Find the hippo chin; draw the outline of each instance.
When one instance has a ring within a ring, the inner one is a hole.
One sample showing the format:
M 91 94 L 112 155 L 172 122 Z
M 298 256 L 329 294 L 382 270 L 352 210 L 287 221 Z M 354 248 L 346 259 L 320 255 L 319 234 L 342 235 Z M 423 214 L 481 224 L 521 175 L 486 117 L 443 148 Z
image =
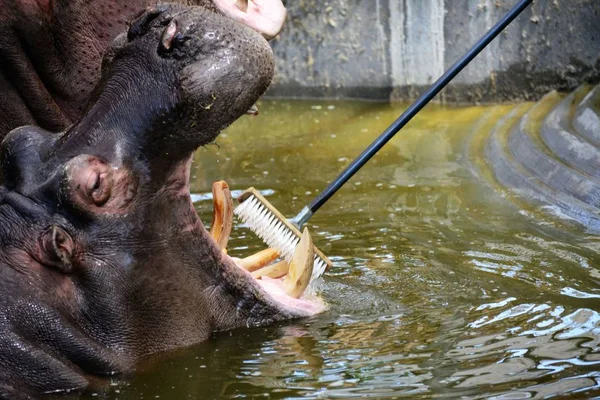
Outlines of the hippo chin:
M 0 234 L 0 398 L 24 398 L 41 393 L 84 390 L 92 377 L 131 371 L 136 362 L 148 354 L 193 344 L 207 339 L 212 332 L 243 326 L 260 326 L 276 321 L 312 315 L 322 310 L 321 303 L 288 297 L 271 282 L 265 286 L 235 264 L 205 229 L 191 203 L 188 181 L 193 150 L 214 140 L 219 132 L 248 111 L 271 82 L 274 67 L 271 49 L 261 34 L 211 9 L 170 5 L 147 10 L 132 23 L 127 33 L 117 38 L 103 60 L 102 77 L 82 118 L 65 132 L 57 135 L 31 125 L 11 131 L 1 144 Z

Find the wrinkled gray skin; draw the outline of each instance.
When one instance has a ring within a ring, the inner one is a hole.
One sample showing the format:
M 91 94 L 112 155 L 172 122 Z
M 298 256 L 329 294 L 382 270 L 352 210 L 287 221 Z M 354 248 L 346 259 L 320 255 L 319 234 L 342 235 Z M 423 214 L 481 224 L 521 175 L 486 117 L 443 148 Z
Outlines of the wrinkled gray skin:
M 0 189 L 0 399 L 26 399 L 44 392 L 86 389 L 92 377 L 131 371 L 135 363 L 148 354 L 205 341 L 211 332 L 242 326 L 257 326 L 310 313 L 278 303 L 247 274 L 221 253 L 193 210 L 188 188 L 191 154 L 197 147 L 213 141 L 219 132 L 246 112 L 268 86 L 274 72 L 271 49 L 261 35 L 211 9 L 169 5 L 143 14 L 133 23 L 127 34 L 117 37 L 104 60 L 101 80 L 80 120 L 58 136 L 39 127 L 29 126 L 14 129 L 4 140 L 0 149 L 3 185 Z

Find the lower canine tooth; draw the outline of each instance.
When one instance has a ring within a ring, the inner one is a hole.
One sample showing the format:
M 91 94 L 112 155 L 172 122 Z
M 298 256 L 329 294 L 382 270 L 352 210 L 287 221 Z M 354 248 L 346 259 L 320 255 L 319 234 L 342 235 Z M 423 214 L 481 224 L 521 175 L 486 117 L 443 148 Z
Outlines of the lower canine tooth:
M 267 277 L 275 279 L 282 278 L 288 273 L 289 269 L 289 263 L 285 260 L 267 266 L 253 272 L 252 271 L 252 275 L 255 279 L 259 279 L 263 277 Z
M 283 280 L 283 290 L 290 296 L 296 298 L 300 298 L 304 292 L 310 281 L 313 269 L 314 259 L 314 247 L 311 237 L 307 228 L 305 228 L 300 241 L 296 248 L 290 264 L 288 273 Z
M 279 256 L 279 253 L 276 249 L 271 248 L 264 250 L 236 262 L 238 265 L 251 272 L 257 271 L 262 268 L 276 260 Z

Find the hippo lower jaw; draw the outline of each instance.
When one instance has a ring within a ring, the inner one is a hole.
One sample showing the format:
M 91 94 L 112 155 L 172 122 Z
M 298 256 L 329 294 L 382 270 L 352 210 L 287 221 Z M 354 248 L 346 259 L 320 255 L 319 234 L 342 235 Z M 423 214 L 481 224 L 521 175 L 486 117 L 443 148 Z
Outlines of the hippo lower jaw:
M 265 303 L 270 304 L 281 311 L 281 319 L 286 319 L 308 317 L 313 316 L 322 312 L 326 309 L 325 305 L 318 297 L 295 298 L 286 292 L 284 285 L 284 278 L 271 279 L 267 278 L 257 279 L 250 273 L 236 264 L 235 260 L 231 257 L 224 255 L 223 268 L 226 274 L 232 269 L 232 264 L 243 273 L 250 285 L 257 285 L 265 293 L 261 297 Z M 265 325 L 265 322 L 256 325 Z

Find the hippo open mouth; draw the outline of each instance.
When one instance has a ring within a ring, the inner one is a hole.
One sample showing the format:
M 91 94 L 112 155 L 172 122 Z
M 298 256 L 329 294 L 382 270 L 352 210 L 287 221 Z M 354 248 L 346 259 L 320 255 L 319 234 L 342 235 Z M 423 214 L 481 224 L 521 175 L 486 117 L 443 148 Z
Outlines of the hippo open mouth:
M 59 136 L 33 126 L 15 129 L 4 140 L 0 149 L 2 168 L 0 194 L 0 292 L 9 295 L 0 296 L 0 398 L 17 393 L 65 391 L 86 388 L 89 376 L 129 371 L 144 355 L 200 342 L 214 331 L 244 326 L 258 326 L 286 319 L 312 315 L 324 309 L 321 303 L 288 296 L 277 280 L 259 281 L 223 252 L 223 224 L 227 224 L 228 213 L 217 212 L 212 235 L 204 228 L 192 204 L 188 185 L 192 153 L 199 147 L 213 141 L 220 132 L 250 109 L 272 80 L 274 66 L 271 48 L 260 34 L 213 9 L 170 5 L 147 10 L 132 23 L 128 32 L 118 37 L 104 59 L 102 78 L 81 120 Z M 217 205 L 225 197 L 217 196 Z

